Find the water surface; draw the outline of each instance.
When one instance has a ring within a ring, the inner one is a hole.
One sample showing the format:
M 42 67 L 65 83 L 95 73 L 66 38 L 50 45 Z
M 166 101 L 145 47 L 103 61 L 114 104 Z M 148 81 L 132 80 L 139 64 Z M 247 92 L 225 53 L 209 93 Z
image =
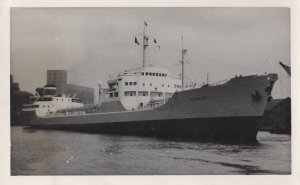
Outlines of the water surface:
M 259 144 L 253 145 L 244 145 L 196 142 L 190 142 L 162 140 L 154 138 L 80 133 L 75 132 L 57 131 L 33 130 L 20 126 L 11 128 L 11 174 L 14 175 L 153 175 L 189 175 L 256 174 L 291 174 L 291 138 L 289 135 L 273 134 L 266 132 L 259 132 L 257 138 Z

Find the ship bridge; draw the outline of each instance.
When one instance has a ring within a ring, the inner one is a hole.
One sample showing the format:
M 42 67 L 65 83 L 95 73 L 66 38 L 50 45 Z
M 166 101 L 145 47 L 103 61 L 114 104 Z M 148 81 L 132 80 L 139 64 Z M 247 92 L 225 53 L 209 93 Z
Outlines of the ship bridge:
M 181 80 L 177 78 L 172 77 L 171 74 L 167 68 L 158 67 L 150 66 L 145 66 L 134 69 L 128 70 L 123 73 L 119 74 L 117 78 L 112 80 L 107 81 L 108 86 L 108 90 L 106 90 L 105 95 L 104 102 L 115 101 L 120 101 L 126 110 L 133 110 L 146 108 L 154 106 L 152 102 L 156 102 L 156 105 L 165 103 L 168 99 L 172 97 L 173 93 L 181 90 Z

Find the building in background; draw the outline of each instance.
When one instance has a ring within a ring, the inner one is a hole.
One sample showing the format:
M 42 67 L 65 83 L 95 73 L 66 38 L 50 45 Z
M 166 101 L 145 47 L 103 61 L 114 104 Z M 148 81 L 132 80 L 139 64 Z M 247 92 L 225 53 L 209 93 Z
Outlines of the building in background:
M 51 84 L 56 86 L 57 90 L 57 95 L 67 95 L 72 97 L 72 96 L 76 95 L 77 98 L 81 100 L 84 104 L 93 104 L 94 102 L 94 89 L 92 88 L 82 86 L 71 84 L 67 84 L 67 71 L 65 70 L 47 70 L 47 84 Z
M 66 94 L 67 76 L 67 71 L 65 70 L 47 70 L 47 84 L 51 84 L 56 86 L 57 90 L 57 94 L 59 95 Z

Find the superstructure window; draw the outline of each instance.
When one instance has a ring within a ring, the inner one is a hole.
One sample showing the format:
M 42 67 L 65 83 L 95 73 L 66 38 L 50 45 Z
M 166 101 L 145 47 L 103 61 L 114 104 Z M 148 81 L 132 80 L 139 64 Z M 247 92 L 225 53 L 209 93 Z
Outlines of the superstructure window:
M 163 93 L 161 92 L 157 92 L 151 91 L 150 93 L 150 97 L 162 97 L 163 95 Z
M 159 72 L 159 76 L 162 76 L 161 72 L 160 74 Z
M 128 86 L 128 82 L 125 82 L 125 86 Z
M 133 82 L 133 85 L 137 85 L 137 82 Z
M 152 86 L 152 83 L 150 83 L 150 86 Z
M 52 98 L 50 97 L 42 97 L 38 98 L 38 101 L 52 101 Z
M 129 82 L 130 87 L 132 84 L 132 82 Z
M 124 94 L 126 96 L 136 96 L 136 91 L 125 91 Z
M 25 109 L 38 108 L 40 106 L 36 104 L 31 105 L 33 104 L 29 105 L 23 105 L 22 107 Z
M 148 94 L 148 91 L 139 91 L 138 94 L 138 96 L 148 96 L 149 92 Z
M 162 87 L 164 87 L 164 84 L 162 84 Z
M 110 93 L 109 96 L 111 98 L 113 98 L 113 93 Z
M 145 83 L 143 83 L 143 86 L 145 86 Z
M 156 76 L 158 76 L 158 73 L 156 73 Z
M 140 73 L 143 75 L 144 75 L 144 72 Z
M 146 72 L 146 76 L 148 76 L 148 72 Z
M 114 97 L 118 97 L 118 92 L 114 92 Z

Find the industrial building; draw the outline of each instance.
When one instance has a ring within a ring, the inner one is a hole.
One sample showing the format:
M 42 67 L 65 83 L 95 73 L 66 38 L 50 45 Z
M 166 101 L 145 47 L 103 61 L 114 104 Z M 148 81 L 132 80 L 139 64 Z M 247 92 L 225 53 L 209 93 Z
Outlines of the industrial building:
M 66 93 L 67 77 L 67 71 L 65 70 L 47 70 L 47 84 L 52 84 L 56 86 L 57 90 L 57 94 L 61 95 L 62 94 L 66 94 L 65 91 Z
M 67 95 L 72 96 L 76 95 L 76 97 L 80 99 L 83 103 L 88 104 L 93 104 L 94 102 L 94 89 L 92 88 L 76 85 L 67 83 L 67 71 L 65 70 L 47 70 L 47 84 L 51 84 L 56 86 L 58 95 Z

